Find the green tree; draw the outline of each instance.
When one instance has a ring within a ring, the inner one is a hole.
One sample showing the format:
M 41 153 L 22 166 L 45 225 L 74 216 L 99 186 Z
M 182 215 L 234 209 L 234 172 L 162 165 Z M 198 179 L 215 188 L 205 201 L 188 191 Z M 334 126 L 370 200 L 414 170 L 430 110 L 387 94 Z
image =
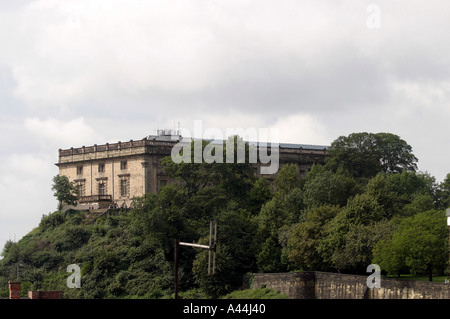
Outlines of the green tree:
M 445 209 L 449 207 L 450 207 L 450 174 L 449 172 L 446 176 L 446 177 L 443 182 L 439 185 L 439 193 L 440 197 L 441 207 Z
M 283 263 L 282 256 L 282 247 L 279 242 L 277 238 L 270 236 L 263 242 L 257 255 L 257 260 L 256 260 L 259 272 L 284 272 L 287 268 L 287 264 Z
M 381 268 L 393 274 L 398 274 L 406 268 L 412 273 L 421 274 L 428 274 L 429 280 L 432 281 L 433 272 L 443 273 L 447 265 L 448 259 L 448 232 L 445 219 L 445 214 L 441 211 L 431 210 L 424 212 L 418 213 L 410 217 L 404 218 L 399 225 L 397 229 L 393 234 L 391 239 L 381 241 L 375 246 L 373 262 L 379 264 Z
M 431 210 L 435 208 L 435 204 L 433 198 L 428 194 L 418 194 L 412 199 L 411 203 L 405 205 L 403 208 L 402 214 L 405 216 L 411 216 L 417 213 L 418 213 Z
M 329 266 L 323 259 L 318 250 L 319 243 L 325 236 L 325 225 L 337 215 L 340 210 L 340 208 L 336 206 L 330 206 L 320 206 L 315 208 L 307 214 L 305 221 L 293 225 L 290 230 L 287 247 L 289 261 L 294 264 L 297 268 L 305 270 L 328 270 Z
M 188 196 L 198 191 L 211 183 L 213 183 L 216 178 L 213 173 L 213 168 L 215 163 L 206 163 L 202 156 L 200 159 L 196 158 L 196 153 L 202 155 L 204 149 L 209 143 L 203 140 L 201 142 L 201 149 L 197 150 L 197 145 L 194 140 L 190 143 L 190 147 L 181 149 L 180 154 L 184 160 L 178 163 L 173 161 L 171 156 L 166 157 L 161 160 L 161 163 L 165 172 L 171 177 L 178 181 L 186 191 L 186 195 Z
M 200 251 L 197 253 L 193 263 L 193 275 L 196 282 L 204 292 L 213 297 L 222 295 L 242 285 L 243 277 L 245 273 L 257 271 L 254 259 L 255 249 L 253 242 L 256 230 L 256 225 L 250 213 L 240 208 L 236 202 L 230 202 L 229 205 L 220 212 L 217 219 L 217 240 L 216 263 L 216 275 L 207 275 L 208 251 Z M 208 244 L 209 236 L 203 236 L 199 242 L 204 244 Z
M 356 182 L 350 177 L 344 176 L 346 175 L 331 172 L 331 171 L 324 170 L 321 172 L 315 173 L 313 177 L 308 177 L 304 185 L 304 203 L 309 209 L 323 205 L 332 205 L 345 206 L 348 198 L 354 194 L 354 190 L 356 186 Z
M 223 144 L 217 144 L 203 140 L 199 143 L 198 141 L 192 141 L 189 148 L 180 150 L 180 154 L 184 156 L 183 151 L 190 152 L 190 156 L 185 157 L 186 161 L 182 161 L 179 163 L 174 162 L 171 156 L 167 157 L 162 160 L 163 169 L 171 177 L 177 180 L 186 191 L 186 196 L 191 196 L 203 188 L 213 186 L 219 187 L 225 191 L 230 199 L 238 200 L 243 203 L 248 195 L 253 186 L 255 179 L 255 171 L 251 163 L 249 163 L 249 154 L 250 146 L 246 143 L 238 136 L 230 136 L 227 143 Z M 240 145 L 244 145 L 245 157 L 244 161 L 239 161 L 239 151 Z M 227 146 L 234 156 L 231 163 L 227 162 Z M 211 156 L 214 161 L 209 160 L 203 156 L 204 153 Z M 198 155 L 202 155 L 201 159 Z
M 249 192 L 248 199 L 248 207 L 251 212 L 256 215 L 260 212 L 262 206 L 267 202 L 272 199 L 273 193 L 270 185 L 266 178 L 261 177 L 255 181 L 253 186 Z
M 417 159 L 412 152 L 412 147 L 398 136 L 390 133 L 371 133 L 364 132 L 360 133 L 353 133 L 348 136 L 341 136 L 333 141 L 328 151 L 330 155 L 325 165 L 335 171 L 340 167 L 349 172 L 356 178 L 371 178 L 380 172 L 391 173 L 389 172 L 397 173 L 403 171 L 415 171 L 417 168 Z
M 376 133 L 375 138 L 376 148 L 379 155 L 381 170 L 386 173 L 399 173 L 405 171 L 413 171 L 417 170 L 417 163 L 418 159 L 413 155 L 411 146 L 409 145 L 397 135 L 389 133 Z
M 202 251 L 198 253 L 196 258 L 193 263 L 193 275 L 196 283 L 202 292 L 213 298 L 217 298 L 220 296 L 230 292 L 234 287 L 230 285 L 230 274 L 234 274 L 234 262 L 231 256 L 231 248 L 221 244 L 218 244 L 216 250 L 215 273 L 214 275 L 208 274 L 208 251 Z
M 437 201 L 437 187 L 432 177 L 425 173 L 410 172 L 405 171 L 393 174 L 379 173 L 368 181 L 365 188 L 365 193 L 373 196 L 384 209 L 388 218 L 398 215 L 410 215 L 416 212 L 423 211 L 435 208 Z
M 70 182 L 67 176 L 63 175 L 57 175 L 53 177 L 53 181 L 52 190 L 54 191 L 54 195 L 58 201 L 58 210 L 61 211 L 64 204 L 69 205 L 76 205 L 78 198 L 77 190 L 76 186 L 74 182 Z
M 288 194 L 292 189 L 300 187 L 299 178 L 298 166 L 295 164 L 284 164 L 278 172 L 277 177 L 274 181 L 275 189 L 275 196 L 282 197 Z
M 256 258 L 256 263 L 259 271 L 268 272 L 278 272 L 287 270 L 288 262 L 287 258 L 284 258 L 283 253 L 287 244 L 286 234 L 290 226 L 303 218 L 304 211 L 303 192 L 300 186 L 297 165 L 285 165 L 280 169 L 279 174 L 274 182 L 275 186 L 275 190 L 274 197 L 263 205 L 259 214 L 255 219 L 258 226 L 255 238 L 255 244 L 259 249 Z
M 223 163 L 215 163 L 215 169 L 217 178 L 215 179 L 214 183 L 225 190 L 228 195 L 236 201 L 239 201 L 243 206 L 247 201 L 247 197 L 256 179 L 255 171 L 249 157 L 251 148 L 249 144 L 243 140 L 241 136 L 235 135 L 229 137 L 224 148 L 223 155 Z M 232 163 L 227 162 L 227 153 L 231 150 L 234 154 Z M 244 156 L 240 159 L 240 151 L 244 150 Z
M 376 244 L 381 240 L 393 234 L 395 227 L 393 222 L 387 220 L 383 220 L 378 222 L 367 225 L 357 224 L 351 227 L 345 236 L 345 242 L 343 246 L 334 253 L 333 260 L 339 268 L 348 269 L 352 269 L 358 273 L 364 273 L 367 267 L 371 262 L 373 258 L 373 250 Z
M 39 228 L 43 231 L 48 231 L 46 230 L 52 229 L 64 223 L 65 222 L 65 218 L 61 212 L 59 211 L 58 211 L 48 215 L 43 215 L 39 224 Z
M 349 251 L 348 240 L 351 239 L 359 240 L 361 236 L 369 236 L 363 233 L 372 227 L 374 223 L 379 222 L 385 219 L 385 212 L 374 197 L 368 194 L 364 193 L 357 195 L 348 201 L 347 205 L 340 210 L 336 216 L 330 222 L 326 224 L 325 231 L 326 236 L 321 240 L 317 248 L 324 261 L 329 264 L 338 269 L 355 270 L 355 265 L 357 266 L 362 257 L 345 253 Z M 355 227 L 359 227 L 358 229 L 352 231 Z M 367 228 L 362 227 L 367 225 Z

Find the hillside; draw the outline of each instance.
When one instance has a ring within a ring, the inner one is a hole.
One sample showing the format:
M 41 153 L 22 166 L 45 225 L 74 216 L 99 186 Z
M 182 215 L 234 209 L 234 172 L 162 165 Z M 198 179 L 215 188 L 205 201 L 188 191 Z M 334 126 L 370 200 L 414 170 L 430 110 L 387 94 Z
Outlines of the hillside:
M 357 162 L 358 157 L 348 157 L 339 145 L 332 144 L 330 160 L 324 165 L 315 165 L 304 180 L 299 179 L 296 165 L 284 165 L 272 186 L 263 178 L 257 178 L 251 166 L 244 164 L 174 164 L 168 160 L 163 163 L 167 173 L 180 182 L 165 186 L 159 193 L 134 199 L 133 210 L 112 210 L 93 221 L 85 212 L 72 210 L 44 215 L 36 228 L 16 243 L 9 242 L 5 245 L 0 262 L 0 297 L 7 297 L 7 280 L 16 280 L 18 270 L 23 290 L 62 290 L 64 298 L 173 298 L 173 270 L 174 242 L 176 238 L 185 242 L 208 243 L 209 223 L 213 219 L 218 223 L 216 275 L 207 275 L 208 251 L 182 246 L 179 252 L 179 283 L 180 295 L 218 298 L 242 287 L 245 274 L 259 272 L 280 272 L 304 270 L 335 271 L 364 274 L 368 264 L 376 263 L 389 275 L 407 274 L 432 276 L 444 274 L 448 266 L 448 234 L 444 210 L 449 204 L 450 174 L 442 184 L 437 184 L 431 175 L 414 171 L 414 166 L 396 170 L 393 163 L 389 163 L 390 171 L 381 166 L 374 171 L 371 163 Z M 81 267 L 81 288 L 67 288 L 66 281 L 70 274 L 66 270 L 72 263 Z
M 14 277 L 16 270 L 15 264 L 20 260 L 19 274 L 22 281 L 29 282 L 30 290 L 62 290 L 65 297 L 74 298 L 100 298 L 124 295 L 131 296 L 144 296 L 154 298 L 159 297 L 168 292 L 171 284 L 171 268 L 159 247 L 149 239 L 145 239 L 135 234 L 132 227 L 133 214 L 119 211 L 97 220 L 95 224 L 82 225 L 86 212 L 69 212 L 65 215 L 58 212 L 43 217 L 39 226 L 15 244 L 6 245 L 2 262 L 2 275 Z M 81 266 L 82 289 L 68 289 L 65 281 L 69 275 L 66 270 L 69 264 L 77 264 Z M 3 291 L 5 286 L 4 277 L 2 276 L 2 285 Z

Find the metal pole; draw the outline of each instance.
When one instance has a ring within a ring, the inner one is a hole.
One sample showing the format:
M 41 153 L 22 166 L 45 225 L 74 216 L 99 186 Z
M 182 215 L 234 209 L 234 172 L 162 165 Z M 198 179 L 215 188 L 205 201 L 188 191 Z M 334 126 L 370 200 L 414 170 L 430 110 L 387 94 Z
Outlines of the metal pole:
M 208 275 L 212 274 L 211 273 L 211 251 L 212 235 L 212 221 L 210 221 L 210 225 L 209 240 L 209 246 L 208 267 Z
M 450 207 L 446 209 L 447 224 L 448 228 L 449 240 L 449 249 L 448 247 L 449 253 L 448 270 L 448 275 L 450 275 Z
M 182 246 L 188 246 L 192 247 L 197 248 L 209 249 L 210 247 L 210 246 L 198 244 L 182 242 L 179 242 L 179 245 Z
M 178 254 L 179 240 L 177 239 L 175 239 L 174 250 L 174 298 L 177 299 L 178 299 Z
M 191 243 L 181 242 L 177 239 L 175 239 L 174 250 L 174 286 L 175 299 L 178 299 L 178 252 L 179 246 L 188 246 L 196 248 L 209 249 L 208 272 L 209 276 L 211 273 L 211 250 L 213 250 L 213 259 L 212 274 L 216 274 L 215 273 L 215 262 L 216 252 L 217 230 L 217 222 L 214 222 L 214 245 L 212 245 L 212 239 L 213 223 L 211 220 L 210 223 L 209 246 Z

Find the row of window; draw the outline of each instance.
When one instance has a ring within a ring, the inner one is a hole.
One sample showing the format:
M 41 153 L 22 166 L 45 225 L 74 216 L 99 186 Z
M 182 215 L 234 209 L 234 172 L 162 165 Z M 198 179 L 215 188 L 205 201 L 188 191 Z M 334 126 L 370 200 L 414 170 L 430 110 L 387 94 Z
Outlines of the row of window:
M 129 176 L 124 176 L 126 177 L 120 177 L 119 183 L 120 191 L 120 196 L 125 197 L 131 196 L 130 195 L 130 180 Z M 97 191 L 98 195 L 107 195 L 108 193 L 107 181 L 106 179 L 102 179 L 102 180 L 97 181 Z M 86 196 L 86 188 L 85 186 L 86 184 L 84 180 L 76 182 L 77 186 L 77 191 L 79 196 Z
M 120 168 L 121 170 L 125 170 L 128 168 L 128 164 L 126 160 L 120 162 Z M 105 172 L 105 163 L 99 163 L 98 166 L 98 173 Z M 83 173 L 83 167 L 84 166 L 80 165 L 78 166 L 77 167 L 77 175 L 82 175 Z
M 130 180 L 129 176 L 120 176 L 119 184 L 120 190 L 120 197 L 130 197 Z M 108 195 L 107 178 L 102 179 L 97 181 L 97 191 L 98 195 Z M 86 189 L 85 184 L 86 186 L 85 180 L 79 180 L 75 182 L 77 187 L 77 192 L 79 196 L 86 196 Z M 162 187 L 167 185 L 167 180 L 159 180 L 159 186 Z

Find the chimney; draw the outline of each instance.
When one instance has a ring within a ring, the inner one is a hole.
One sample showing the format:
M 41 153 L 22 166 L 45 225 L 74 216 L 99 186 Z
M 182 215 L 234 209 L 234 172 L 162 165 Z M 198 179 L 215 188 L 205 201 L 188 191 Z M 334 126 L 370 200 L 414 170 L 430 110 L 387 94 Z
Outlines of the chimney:
M 14 282 L 10 281 L 8 282 L 9 286 L 9 299 L 20 299 L 21 282 Z

